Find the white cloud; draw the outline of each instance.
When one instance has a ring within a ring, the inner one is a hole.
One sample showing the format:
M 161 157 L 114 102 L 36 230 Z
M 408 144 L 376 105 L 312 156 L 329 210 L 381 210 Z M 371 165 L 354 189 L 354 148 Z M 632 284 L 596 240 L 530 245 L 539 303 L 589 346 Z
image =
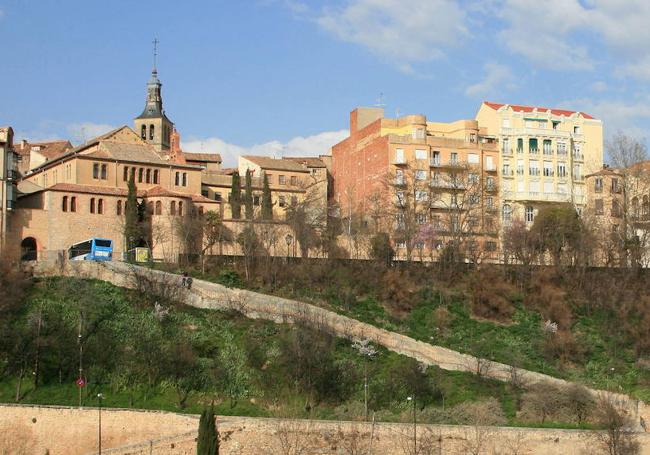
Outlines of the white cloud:
M 602 81 L 597 81 L 590 85 L 591 90 L 597 92 L 603 92 L 607 90 L 608 86 L 606 82 Z
M 344 8 L 325 8 L 317 21 L 320 26 L 341 40 L 361 45 L 382 58 L 397 65 L 403 71 L 412 73 L 411 63 L 427 61 L 442 57 L 445 48 L 459 45 L 469 34 L 466 25 L 466 16 L 464 10 L 453 0 L 412 0 L 408 2 L 401 0 L 350 0 Z
M 82 143 L 88 140 L 101 135 L 115 128 L 116 127 L 106 124 L 101 124 L 90 122 L 83 122 L 66 125 L 66 129 L 73 143 Z
M 469 97 L 473 97 L 495 98 L 504 91 L 511 90 L 514 86 L 514 78 L 511 70 L 507 66 L 495 63 L 488 63 L 484 65 L 485 75 L 484 80 L 469 86 L 465 90 L 465 95 Z
M 211 137 L 203 139 L 193 138 L 191 140 L 182 142 L 182 149 L 187 152 L 202 153 L 220 153 L 225 166 L 236 166 L 239 156 L 248 154 L 269 156 L 279 158 L 285 156 L 317 156 L 321 154 L 327 154 L 332 146 L 348 136 L 348 130 L 321 132 L 315 135 L 304 137 L 300 136 L 293 138 L 285 143 L 276 140 L 254 145 L 250 147 L 246 147 L 228 143 L 217 137 Z
M 560 103 L 560 107 L 564 107 L 570 109 L 576 109 L 592 115 L 597 118 L 602 120 L 605 131 L 605 136 L 609 136 L 618 131 L 640 138 L 647 136 L 647 130 L 646 125 L 650 117 L 650 97 L 647 96 L 631 102 L 620 100 L 595 100 L 587 98 L 574 100 Z

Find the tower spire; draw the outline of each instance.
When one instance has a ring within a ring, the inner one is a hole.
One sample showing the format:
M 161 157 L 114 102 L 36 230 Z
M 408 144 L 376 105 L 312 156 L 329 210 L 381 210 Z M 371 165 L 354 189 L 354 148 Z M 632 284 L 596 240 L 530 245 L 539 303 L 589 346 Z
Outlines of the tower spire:
M 159 42 L 160 41 L 156 38 L 155 37 L 152 43 L 153 45 L 153 72 L 156 73 L 157 71 L 157 49 Z

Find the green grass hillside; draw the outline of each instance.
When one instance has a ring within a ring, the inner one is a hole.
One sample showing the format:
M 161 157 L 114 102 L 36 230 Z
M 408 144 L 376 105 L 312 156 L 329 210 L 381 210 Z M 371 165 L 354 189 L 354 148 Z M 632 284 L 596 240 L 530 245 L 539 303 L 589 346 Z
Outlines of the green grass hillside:
M 74 383 L 78 376 L 81 343 L 83 374 L 89 385 L 82 389 L 81 398 L 84 405 L 95 405 L 97 392 L 105 395 L 104 406 L 158 409 L 197 413 L 212 402 L 220 414 L 259 416 L 288 416 L 330 419 L 361 419 L 364 415 L 364 384 L 367 377 L 368 409 L 378 420 L 401 421 L 412 419 L 412 409 L 407 398 L 415 395 L 419 422 L 468 423 L 480 417 L 485 423 L 571 427 L 590 425 L 587 421 L 575 419 L 564 405 L 558 405 L 556 415 L 539 418 L 534 407 L 535 392 L 457 372 L 447 372 L 434 367 L 425 368 L 412 360 L 376 347 L 374 356 L 365 355 L 349 341 L 304 327 L 247 319 L 235 313 L 194 309 L 179 304 L 159 305 L 154 298 L 97 281 L 63 278 L 37 280 L 28 289 L 20 305 L 3 314 L 6 329 L 2 342 L 2 374 L 0 384 L 0 401 L 20 403 L 78 405 L 80 391 Z M 409 329 L 416 335 L 426 327 L 428 310 L 422 303 L 422 318 L 413 313 L 414 320 L 423 320 Z M 453 340 L 454 329 L 452 325 L 445 339 Z

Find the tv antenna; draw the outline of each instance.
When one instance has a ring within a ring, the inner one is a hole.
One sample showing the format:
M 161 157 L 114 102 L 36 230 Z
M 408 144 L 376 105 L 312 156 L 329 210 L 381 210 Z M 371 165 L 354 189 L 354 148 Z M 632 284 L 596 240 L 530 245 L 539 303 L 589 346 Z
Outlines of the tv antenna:
M 384 93 L 382 92 L 380 92 L 378 97 L 377 102 L 374 107 L 383 108 L 386 106 L 384 102 Z

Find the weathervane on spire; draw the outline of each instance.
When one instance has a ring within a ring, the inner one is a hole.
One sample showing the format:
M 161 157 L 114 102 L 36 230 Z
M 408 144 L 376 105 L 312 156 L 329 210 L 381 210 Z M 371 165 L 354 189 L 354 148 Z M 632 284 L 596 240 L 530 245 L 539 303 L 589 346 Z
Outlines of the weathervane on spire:
M 156 71 L 157 57 L 157 47 L 159 43 L 159 40 L 156 38 L 155 37 L 152 43 L 153 43 L 153 70 Z

